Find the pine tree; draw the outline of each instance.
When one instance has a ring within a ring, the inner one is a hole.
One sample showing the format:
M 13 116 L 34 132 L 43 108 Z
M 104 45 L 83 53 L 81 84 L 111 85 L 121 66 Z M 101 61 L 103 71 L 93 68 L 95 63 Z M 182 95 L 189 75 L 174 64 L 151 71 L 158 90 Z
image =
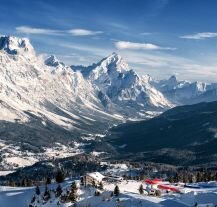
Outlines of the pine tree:
M 26 187 L 27 185 L 25 177 L 24 179 L 22 179 L 21 185 L 22 187 Z
M 39 186 L 36 186 L 35 191 L 36 195 L 40 195 L 40 190 Z
M 201 182 L 203 180 L 203 176 L 201 172 L 198 172 L 196 178 L 197 182 Z
M 144 180 L 145 178 L 145 174 L 143 173 L 141 173 L 139 178 L 140 180 Z
M 37 197 L 33 196 L 31 202 L 32 203 L 34 203 L 36 198 Z
M 94 195 L 97 196 L 101 195 L 99 194 L 101 193 L 97 190 L 98 191 L 95 191 Z
M 120 190 L 117 184 L 114 189 L 114 192 L 113 192 L 115 196 L 118 196 L 120 194 Z
M 99 189 L 102 190 L 103 190 L 104 187 L 102 181 L 99 183 Z
M 180 177 L 178 173 L 176 173 L 174 177 L 173 182 L 178 183 L 180 181 Z
M 212 173 L 210 172 L 208 172 L 207 179 L 209 181 L 213 180 L 212 179 Z
M 47 186 L 49 184 L 51 184 L 51 178 L 49 177 L 47 177 L 46 182 Z
M 171 175 L 168 180 L 171 184 L 172 183 L 174 182 L 174 179 Z
M 56 189 L 56 197 L 59 197 L 62 193 L 62 189 L 60 185 L 61 184 L 59 184 Z
M 184 174 L 183 177 L 183 181 L 184 183 L 188 183 L 189 181 L 187 174 Z
M 84 179 L 83 175 L 80 179 L 81 186 L 82 185 L 84 185 Z
M 68 197 L 69 201 L 74 202 L 78 201 L 77 200 L 77 196 L 75 192 L 76 191 L 71 190 Z
M 161 191 L 160 190 L 156 190 L 155 193 L 155 195 L 159 197 L 160 195 L 161 197 Z
M 48 192 L 48 188 L 47 185 L 45 185 L 45 189 L 44 194 L 45 196 Z
M 9 179 L 9 184 L 7 185 L 14 187 L 16 186 L 16 183 L 14 181 L 10 180 Z
M 188 174 L 188 179 L 189 183 L 193 183 L 193 175 L 191 173 L 189 176 Z
M 47 184 L 45 187 L 45 191 L 43 197 L 44 200 L 47 201 L 51 198 L 50 193 L 48 189 Z
M 77 191 L 78 189 L 76 183 L 74 183 L 76 182 L 72 183 L 71 188 L 71 190 L 68 197 L 68 200 L 72 202 L 76 202 L 78 197 Z
M 75 182 L 74 181 L 71 185 L 71 189 L 76 190 L 78 190 L 78 188 Z
M 58 170 L 56 176 L 56 182 L 58 183 L 62 183 L 64 180 L 64 175 L 62 171 L 60 170 Z
M 26 180 L 26 186 L 32 186 L 32 180 L 28 178 Z
M 209 181 L 209 173 L 207 171 L 204 173 L 204 177 L 203 181 L 207 181 L 205 182 Z
M 144 194 L 144 189 L 142 183 L 139 188 L 139 192 L 140 194 Z

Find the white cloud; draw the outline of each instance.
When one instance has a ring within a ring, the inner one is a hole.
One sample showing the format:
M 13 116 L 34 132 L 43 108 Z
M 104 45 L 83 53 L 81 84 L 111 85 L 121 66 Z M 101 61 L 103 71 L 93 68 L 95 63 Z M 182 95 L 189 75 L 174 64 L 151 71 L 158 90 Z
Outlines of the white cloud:
M 60 35 L 61 33 L 62 32 L 58 30 L 46 29 L 40 28 L 36 28 L 25 26 L 18 26 L 20 27 L 16 27 L 16 31 L 19 33 L 32 34 L 38 34 L 53 35 Z
M 89 46 L 85 44 L 86 45 L 81 44 L 77 44 L 75 43 L 71 44 L 67 43 L 61 43 L 60 41 L 59 46 L 64 48 L 73 49 L 79 51 L 85 52 L 93 54 L 97 56 L 104 57 L 111 53 L 113 51 L 111 50 L 106 48 L 102 48 L 93 46 Z
M 20 26 L 15 28 L 18 33 L 32 34 L 36 34 L 51 35 L 65 35 L 69 34 L 73 36 L 92 36 L 103 33 L 102 31 L 95 31 L 83 29 L 79 29 L 63 30 L 43 29 L 45 28 L 35 28 L 27 26 Z
M 67 32 L 74 36 L 91 36 L 103 33 L 102 31 L 95 31 L 83 29 L 72 29 Z
M 119 41 L 115 43 L 116 48 L 119 49 L 123 49 L 140 50 L 174 50 L 175 48 L 166 47 L 162 47 L 151 43 L 139 43 L 124 41 Z
M 180 36 L 180 38 L 189 39 L 200 40 L 202 39 L 213 38 L 217 37 L 217 33 L 209 32 L 201 32 L 203 33 L 199 33 L 188 35 Z
M 161 78 L 167 78 L 173 74 L 177 74 L 180 79 L 190 80 L 194 81 L 198 80 L 208 82 L 215 82 L 217 71 L 216 61 L 203 62 L 205 61 L 199 60 L 181 57 L 176 55 L 170 54 L 160 51 L 153 53 L 149 52 L 142 51 L 144 52 L 137 51 L 121 50 L 120 54 L 129 64 L 133 68 L 140 74 L 149 74 L 155 78 L 163 79 Z
M 153 33 L 147 32 L 144 32 L 142 33 L 139 34 L 145 36 L 147 35 L 151 35 Z

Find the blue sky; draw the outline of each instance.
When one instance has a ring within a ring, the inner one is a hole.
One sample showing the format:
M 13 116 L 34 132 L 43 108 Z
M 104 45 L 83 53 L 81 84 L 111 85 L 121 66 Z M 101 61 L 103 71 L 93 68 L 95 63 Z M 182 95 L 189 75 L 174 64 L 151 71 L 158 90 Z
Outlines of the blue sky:
M 60 59 L 68 64 L 80 64 L 87 65 L 97 61 L 115 51 L 121 55 L 129 64 L 133 68 L 140 74 L 148 74 L 152 75 L 156 78 L 166 78 L 173 74 L 177 75 L 179 79 L 198 80 L 210 82 L 216 81 L 217 75 L 217 0 L 107 0 L 18 0 L 0 0 L 0 33 L 5 35 L 14 35 L 22 37 L 29 37 L 33 45 L 38 53 L 55 54 Z

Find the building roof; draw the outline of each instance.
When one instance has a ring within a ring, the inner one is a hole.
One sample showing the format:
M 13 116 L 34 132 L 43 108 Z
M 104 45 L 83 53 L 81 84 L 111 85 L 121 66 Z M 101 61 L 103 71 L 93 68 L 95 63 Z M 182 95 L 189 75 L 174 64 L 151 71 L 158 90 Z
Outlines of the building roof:
M 156 179 L 158 178 L 154 179 L 150 180 L 152 179 L 146 179 L 145 182 L 147 184 L 157 184 L 162 183 L 162 180 L 160 179 Z
M 170 185 L 158 185 L 159 190 L 160 189 L 169 190 L 175 192 L 180 192 L 180 190 L 174 186 Z
M 105 176 L 98 172 L 93 172 L 91 173 L 87 173 L 87 177 L 88 176 L 98 181 L 102 181 L 102 180 Z

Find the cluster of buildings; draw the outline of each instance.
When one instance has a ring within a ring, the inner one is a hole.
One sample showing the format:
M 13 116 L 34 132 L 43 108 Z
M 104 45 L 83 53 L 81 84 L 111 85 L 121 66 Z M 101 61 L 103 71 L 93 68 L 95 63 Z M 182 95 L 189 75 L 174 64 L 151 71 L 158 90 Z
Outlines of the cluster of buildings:
M 166 182 L 161 179 L 148 179 L 144 180 L 144 181 L 147 186 L 147 188 L 153 191 L 156 190 L 160 190 L 162 192 L 169 192 L 178 193 L 182 192 L 179 190 L 181 189 L 176 186 L 172 185 L 168 182 Z
M 96 185 L 100 185 L 101 182 L 119 182 L 123 180 L 123 177 L 119 176 L 107 175 L 109 176 L 102 175 L 101 173 L 97 172 L 90 172 L 92 173 L 87 173 L 83 178 L 84 184 L 87 185 L 92 185 L 94 183 Z
M 90 172 L 92 173 L 88 173 L 83 177 L 83 181 L 85 185 L 91 185 L 96 184 L 94 185 L 99 185 L 104 182 L 111 182 L 109 183 L 115 182 L 115 183 L 123 181 L 123 177 L 114 175 L 104 175 L 99 172 Z M 178 193 L 182 192 L 179 190 L 181 189 L 176 186 L 172 185 L 168 182 L 164 182 L 163 180 L 159 179 L 146 179 L 145 181 L 144 179 L 144 184 L 146 184 L 146 188 L 151 191 L 159 190 L 163 192 L 171 192 Z

